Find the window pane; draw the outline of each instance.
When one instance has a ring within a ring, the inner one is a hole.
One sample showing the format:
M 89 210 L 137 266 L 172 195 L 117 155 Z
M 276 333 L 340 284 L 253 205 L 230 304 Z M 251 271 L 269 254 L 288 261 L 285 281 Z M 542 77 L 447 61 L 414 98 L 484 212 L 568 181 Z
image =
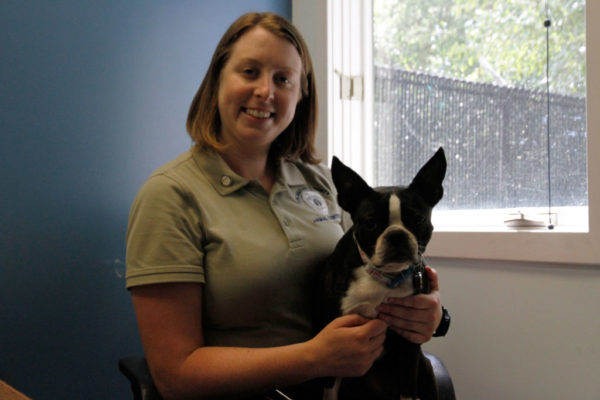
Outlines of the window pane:
M 375 61 L 374 72 L 374 172 L 376 185 L 407 183 L 422 163 L 440 146 L 444 146 L 448 159 L 448 171 L 445 183 L 446 194 L 438 209 L 512 208 L 546 206 L 548 202 L 547 114 L 546 79 L 546 15 L 550 16 L 550 129 L 552 204 L 556 206 L 587 206 L 585 95 L 585 0 L 554 1 L 548 10 L 537 2 L 510 1 L 426 0 L 411 2 L 396 0 L 374 0 L 373 36 Z

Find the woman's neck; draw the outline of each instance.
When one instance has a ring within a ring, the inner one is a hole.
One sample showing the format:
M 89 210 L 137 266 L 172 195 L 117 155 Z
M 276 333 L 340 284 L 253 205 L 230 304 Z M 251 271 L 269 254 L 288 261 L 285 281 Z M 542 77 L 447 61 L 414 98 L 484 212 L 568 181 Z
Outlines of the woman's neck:
M 275 170 L 269 161 L 268 153 L 266 154 L 245 153 L 236 151 L 233 148 L 229 148 L 219 153 L 223 159 L 234 172 L 243 177 L 250 180 L 255 180 L 259 182 L 269 194 L 275 179 Z

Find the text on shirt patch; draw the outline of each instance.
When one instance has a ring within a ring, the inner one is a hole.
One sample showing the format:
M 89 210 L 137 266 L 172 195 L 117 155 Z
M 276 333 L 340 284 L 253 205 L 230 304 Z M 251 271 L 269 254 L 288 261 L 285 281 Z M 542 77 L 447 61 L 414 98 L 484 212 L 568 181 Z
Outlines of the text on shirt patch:
M 341 215 L 339 214 L 332 214 L 334 215 L 325 216 L 314 219 L 313 222 L 318 223 L 316 222 L 333 221 L 341 221 Z

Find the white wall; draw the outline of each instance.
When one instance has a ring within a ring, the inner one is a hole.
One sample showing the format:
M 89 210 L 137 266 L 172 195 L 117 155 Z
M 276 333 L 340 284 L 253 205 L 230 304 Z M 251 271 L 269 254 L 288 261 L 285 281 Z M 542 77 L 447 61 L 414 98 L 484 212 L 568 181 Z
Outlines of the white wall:
M 439 271 L 444 305 L 448 306 L 453 318 L 451 329 L 446 337 L 432 340 L 424 348 L 441 357 L 452 375 L 458 400 L 533 399 L 600 399 L 600 266 L 598 261 L 594 266 L 570 265 L 438 258 L 430 260 L 430 264 Z M 327 2 L 320 0 L 299 0 L 292 2 L 293 20 L 307 38 L 319 80 L 321 146 L 326 145 L 327 111 L 325 106 L 327 61 L 326 56 L 327 27 L 322 24 L 327 11 Z M 591 68 L 588 78 L 588 127 L 599 127 L 598 102 L 600 98 L 600 79 L 592 73 Z M 597 128 L 588 129 L 590 149 L 598 148 L 599 133 Z M 600 38 L 600 24 L 588 24 L 588 38 Z M 590 2 L 587 7 L 597 16 L 600 12 L 600 3 Z M 590 199 L 598 199 L 598 184 L 590 185 Z M 595 169 L 597 162 L 593 156 L 590 161 L 590 175 L 598 179 Z M 597 221 L 600 207 L 591 207 L 590 220 Z M 588 65 L 599 66 L 599 54 L 595 53 Z M 322 146 L 322 154 L 328 154 Z
M 327 103 L 329 90 L 327 79 L 327 59 L 328 47 L 327 38 L 327 1 L 313 0 L 306 1 L 296 0 L 292 0 L 292 19 L 295 25 L 301 32 L 309 48 L 315 74 L 318 91 L 318 109 L 319 115 L 317 141 L 316 145 L 319 150 L 319 157 L 323 160 L 327 158 L 327 154 L 328 140 L 327 135 L 329 124 L 327 116 Z
M 481 261 L 434 259 L 429 263 L 439 271 L 443 303 L 451 310 L 452 320 L 451 329 L 445 338 L 434 339 L 424 347 L 442 359 L 452 374 L 458 400 L 530 399 L 600 399 L 600 320 L 598 310 L 600 303 L 600 267 L 562 266 Z

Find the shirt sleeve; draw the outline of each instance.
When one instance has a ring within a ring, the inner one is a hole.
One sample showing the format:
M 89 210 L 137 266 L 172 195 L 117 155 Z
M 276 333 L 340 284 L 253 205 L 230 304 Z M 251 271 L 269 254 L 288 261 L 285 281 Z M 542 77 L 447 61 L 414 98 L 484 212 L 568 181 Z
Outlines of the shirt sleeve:
M 202 245 L 203 239 L 199 208 L 194 199 L 184 187 L 174 180 L 162 174 L 153 176 L 143 185 L 135 199 L 130 212 L 127 236 L 126 269 L 126 285 L 128 289 L 135 286 L 160 283 L 187 282 L 205 283 L 203 262 L 204 256 Z

